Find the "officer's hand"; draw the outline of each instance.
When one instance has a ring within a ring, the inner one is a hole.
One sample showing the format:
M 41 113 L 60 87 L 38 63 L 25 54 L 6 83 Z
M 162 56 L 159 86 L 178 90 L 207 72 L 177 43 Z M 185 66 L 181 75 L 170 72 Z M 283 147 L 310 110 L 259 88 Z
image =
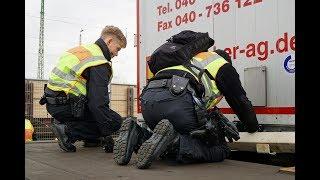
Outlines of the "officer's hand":
M 258 132 L 259 128 L 258 127 L 250 128 L 247 127 L 245 128 L 248 133 L 253 133 Z
M 252 134 L 256 132 L 258 132 L 258 130 L 254 131 L 248 131 L 248 133 Z
M 231 144 L 233 142 L 233 138 L 231 138 L 227 137 L 228 140 Z
M 263 126 L 262 125 L 258 125 L 258 127 L 254 129 L 249 129 L 247 128 L 249 133 L 262 132 L 263 132 Z

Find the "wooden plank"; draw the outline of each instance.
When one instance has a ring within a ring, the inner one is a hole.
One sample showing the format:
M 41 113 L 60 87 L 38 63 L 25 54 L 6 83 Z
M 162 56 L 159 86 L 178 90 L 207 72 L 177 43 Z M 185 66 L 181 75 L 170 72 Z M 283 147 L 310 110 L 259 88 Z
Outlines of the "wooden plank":
M 264 143 L 287 143 L 294 144 L 295 142 L 295 132 L 260 132 L 254 133 L 240 132 L 240 136 L 241 138 L 236 142 L 245 142 Z
M 44 90 L 44 85 L 48 82 L 46 81 L 33 81 L 34 86 L 34 90 L 33 94 L 34 98 L 41 98 L 43 94 Z
M 134 93 L 133 91 L 134 97 L 135 98 L 137 98 L 137 89 L 138 88 L 134 87 Z
M 110 106 L 112 110 L 116 111 L 118 113 L 123 117 L 127 117 L 127 101 L 111 101 L 111 106 Z
M 133 94 L 134 92 L 132 87 L 128 87 L 127 90 L 127 110 L 128 116 L 133 116 L 134 114 L 134 94 Z
M 291 174 L 295 174 L 295 166 L 293 167 L 288 167 L 280 168 L 279 172 L 281 172 Z
M 111 93 L 118 94 L 126 94 L 126 93 L 128 86 L 124 85 L 111 85 Z
M 135 99 L 134 102 L 134 117 L 137 117 L 137 99 Z
M 135 98 L 134 103 L 134 112 L 137 112 L 137 100 Z
M 116 95 L 112 94 L 111 97 L 111 101 L 120 101 L 118 100 L 122 101 L 126 101 L 127 99 L 127 95 Z
M 46 107 L 45 105 L 41 106 L 39 103 L 39 100 L 37 99 L 36 98 L 33 104 L 33 117 L 36 118 L 49 118 L 52 116 L 47 112 Z
M 128 88 L 130 88 L 134 86 L 126 85 L 111 85 L 111 98 L 112 102 L 114 99 L 115 101 L 122 100 L 127 100 L 128 95 L 127 94 Z
M 277 153 L 285 152 L 283 153 L 295 153 L 295 132 L 257 132 L 252 134 L 245 132 L 240 132 L 240 138 L 239 140 L 232 143 L 228 143 L 231 148 L 235 150 L 246 151 L 251 151 L 256 152 L 257 150 L 257 144 L 269 144 L 270 148 L 270 152 L 272 153 L 276 152 Z
M 30 81 L 25 81 L 25 118 L 30 119 L 32 118 L 33 114 L 33 83 L 29 82 Z

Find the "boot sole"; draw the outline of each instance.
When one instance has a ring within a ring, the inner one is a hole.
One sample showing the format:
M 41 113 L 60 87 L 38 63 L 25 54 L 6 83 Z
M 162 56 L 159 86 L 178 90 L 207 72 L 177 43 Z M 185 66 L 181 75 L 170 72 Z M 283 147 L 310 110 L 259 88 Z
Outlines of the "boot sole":
M 162 152 L 166 149 L 169 144 L 174 138 L 173 134 L 175 133 L 173 126 L 168 120 L 164 119 L 159 122 L 155 127 L 153 135 L 146 141 L 142 144 L 137 154 L 138 160 L 136 167 L 139 169 L 145 169 L 149 168 L 154 160 L 159 157 Z M 160 144 L 161 148 L 155 155 L 155 151 L 158 145 Z
M 114 152 L 114 158 L 115 162 L 119 165 L 127 165 L 129 162 L 131 158 L 133 151 L 133 149 L 132 148 L 132 152 L 128 152 L 129 150 L 127 144 L 128 144 L 129 136 L 129 132 L 133 127 L 133 123 L 134 123 L 131 119 L 128 119 L 124 120 L 121 126 L 119 131 L 119 135 L 117 139 L 115 140 L 114 145 L 113 154 Z M 127 154 L 128 156 L 125 155 Z
M 67 152 L 76 152 L 76 148 L 75 148 L 72 150 L 70 150 L 67 148 L 66 147 L 63 143 L 61 139 L 61 138 L 63 135 L 58 131 L 56 126 L 53 124 L 51 128 L 53 132 L 57 138 L 58 140 L 58 144 L 60 148 Z

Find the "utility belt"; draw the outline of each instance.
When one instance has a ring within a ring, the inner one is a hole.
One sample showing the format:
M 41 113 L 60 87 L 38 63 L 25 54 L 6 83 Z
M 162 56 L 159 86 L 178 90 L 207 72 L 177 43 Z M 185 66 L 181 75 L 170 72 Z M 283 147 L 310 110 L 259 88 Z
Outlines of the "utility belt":
M 64 105 L 69 103 L 70 102 L 69 100 L 70 98 L 66 96 L 67 97 L 49 97 L 45 96 L 44 99 L 45 100 L 42 100 L 42 97 L 41 100 L 44 101 L 46 102 L 42 103 L 39 103 L 42 105 L 46 103 L 50 104 L 59 105 Z
M 82 95 L 76 96 L 72 94 L 63 95 L 52 97 L 51 95 L 55 92 L 50 92 L 53 90 L 47 90 L 47 88 L 45 88 L 45 92 L 44 94 L 39 101 L 40 105 L 48 104 L 55 105 L 70 105 L 71 112 L 74 117 L 82 119 L 84 117 L 84 113 L 87 102 L 87 100 L 86 96 Z
M 160 88 L 168 88 L 172 95 L 177 96 L 181 95 L 182 94 L 187 91 L 191 92 L 191 94 L 196 95 L 194 88 L 190 85 L 189 80 L 188 78 L 182 77 L 175 75 L 173 75 L 172 78 L 168 79 L 159 79 L 150 81 L 146 87 L 145 90 L 149 89 Z

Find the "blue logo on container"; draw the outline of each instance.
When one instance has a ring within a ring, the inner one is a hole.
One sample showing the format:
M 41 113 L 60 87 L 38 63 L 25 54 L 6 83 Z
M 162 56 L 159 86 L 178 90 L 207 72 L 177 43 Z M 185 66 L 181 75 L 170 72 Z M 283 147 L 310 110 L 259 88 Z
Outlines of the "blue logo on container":
M 284 61 L 284 66 L 285 70 L 289 73 L 295 73 L 295 59 L 291 57 L 293 56 L 289 55 Z

